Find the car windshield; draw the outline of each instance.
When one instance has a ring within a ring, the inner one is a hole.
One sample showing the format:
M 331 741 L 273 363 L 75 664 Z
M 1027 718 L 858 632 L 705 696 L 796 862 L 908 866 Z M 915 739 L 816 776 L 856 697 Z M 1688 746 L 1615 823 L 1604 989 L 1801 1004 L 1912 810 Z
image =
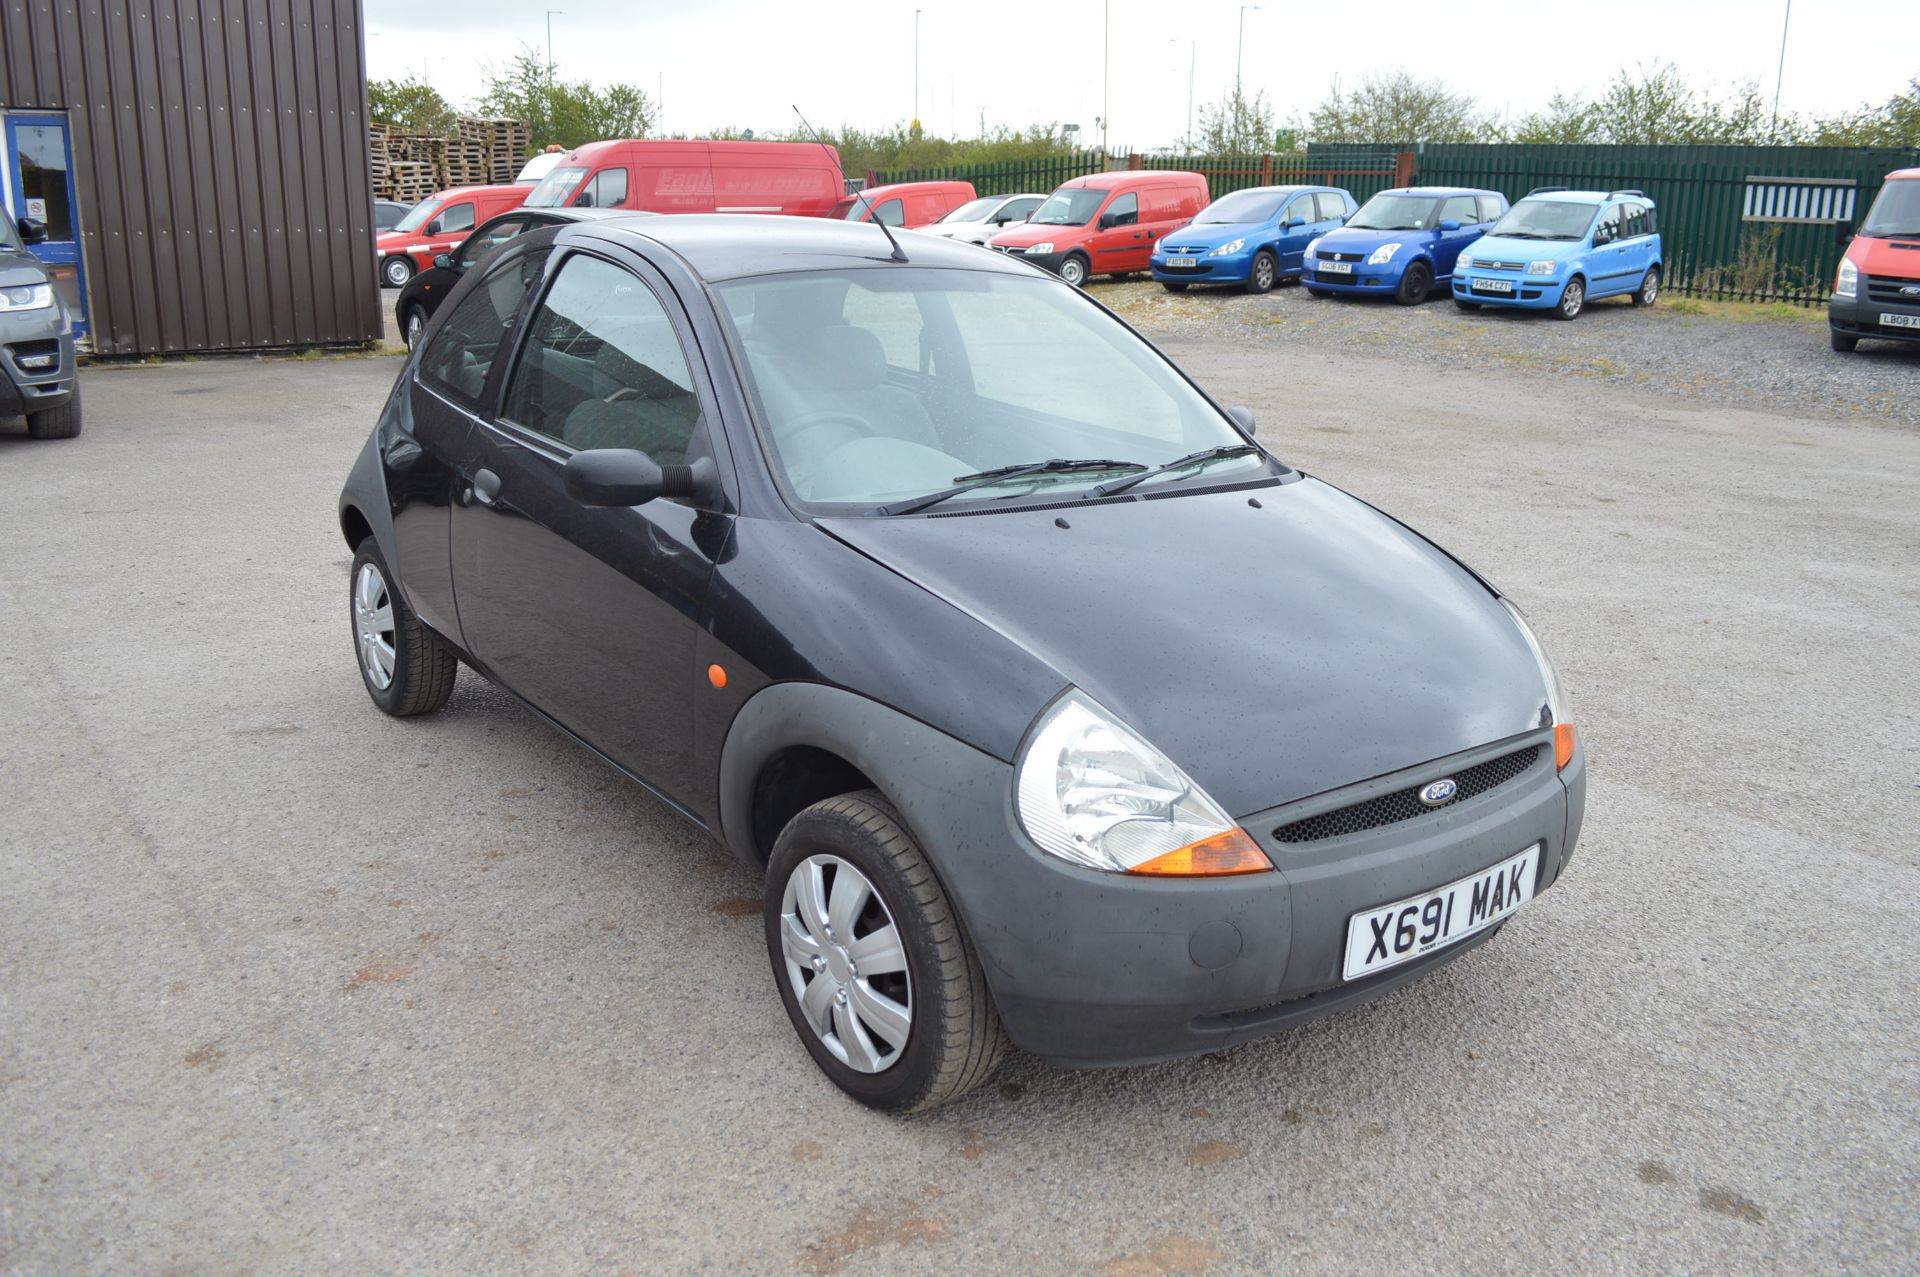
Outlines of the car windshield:
M 1201 449 L 1245 443 L 1236 429 L 1155 350 L 1080 294 L 1044 278 L 994 272 L 892 266 L 745 278 L 715 286 L 733 330 L 772 465 L 798 503 L 833 513 L 880 515 L 889 502 L 907 505 L 957 484 L 978 484 L 951 498 L 949 506 L 1083 492 L 1100 481 L 1183 458 Z M 1225 473 L 1240 479 L 1273 463 L 1258 451 L 1147 478 L 1145 487 L 1206 483 Z M 980 480 L 984 472 L 1050 462 L 1050 470 Z
M 1348 229 L 1374 230 L 1409 230 L 1430 229 L 1434 224 L 1434 214 L 1439 203 L 1435 197 L 1383 193 L 1372 198 L 1345 224 Z
M 1089 222 L 1108 194 L 1105 190 L 1086 188 L 1063 188 L 1052 193 L 1028 220 L 1030 225 L 1082 226 Z
M 1859 231 L 1861 235 L 1880 238 L 1899 236 L 1920 236 L 1920 179 L 1904 179 L 1887 182 L 1875 199 Z
M 1583 239 L 1598 210 L 1593 204 L 1541 199 L 1523 199 L 1512 207 L 1489 232 L 1490 236 L 1545 240 L 1578 240 Z
M 415 231 L 426 224 L 442 205 L 443 201 L 435 199 L 428 199 L 416 205 L 391 229 L 395 232 L 405 233 Z
M 554 169 L 539 181 L 523 203 L 528 207 L 564 207 L 590 171 L 586 166 L 574 166 Z
M 940 222 L 973 222 L 985 219 L 1002 201 L 997 197 L 988 197 L 971 201 L 962 205 L 940 219 Z
M 1263 223 L 1273 220 L 1295 192 L 1289 191 L 1277 192 L 1241 191 L 1226 195 L 1208 206 L 1194 219 L 1196 224 L 1248 224 Z

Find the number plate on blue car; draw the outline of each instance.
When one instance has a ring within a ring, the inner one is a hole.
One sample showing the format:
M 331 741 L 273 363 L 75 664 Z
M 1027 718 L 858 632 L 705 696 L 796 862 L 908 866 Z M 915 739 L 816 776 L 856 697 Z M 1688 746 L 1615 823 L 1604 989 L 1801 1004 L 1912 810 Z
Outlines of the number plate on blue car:
M 1342 979 L 1359 979 L 1425 955 L 1470 936 L 1506 918 L 1533 898 L 1542 844 L 1536 844 L 1508 860 L 1433 891 L 1355 915 L 1349 923 Z
M 1315 268 L 1318 272 L 1340 274 L 1351 274 L 1353 269 L 1352 263 L 1320 260 L 1315 264 Z
M 1170 267 L 1182 268 L 1197 266 L 1197 258 L 1190 256 L 1173 256 L 1166 259 L 1166 264 Z
M 1487 280 L 1477 279 L 1471 281 L 1471 290 L 1477 292 L 1485 292 L 1505 294 L 1511 294 L 1513 290 L 1513 285 L 1511 281 L 1501 280 Z

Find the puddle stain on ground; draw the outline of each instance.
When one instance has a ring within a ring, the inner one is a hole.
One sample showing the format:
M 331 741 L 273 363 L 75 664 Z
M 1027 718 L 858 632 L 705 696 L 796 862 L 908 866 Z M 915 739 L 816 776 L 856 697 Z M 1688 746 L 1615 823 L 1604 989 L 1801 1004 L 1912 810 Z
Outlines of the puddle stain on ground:
M 203 1068 L 210 1072 L 217 1068 L 224 1059 L 224 1052 L 213 1043 L 207 1043 L 186 1054 L 183 1059 L 184 1066 L 191 1068 Z
M 393 984 L 405 979 L 412 973 L 412 968 L 385 961 L 375 961 L 364 966 L 342 985 L 344 991 L 350 992 L 372 984 Z
M 794 1143 L 789 1150 L 789 1158 L 795 1162 L 809 1162 L 821 1160 L 824 1156 L 824 1147 L 820 1142 L 812 1140 L 801 1140 Z
M 1734 1190 L 1722 1187 L 1702 1187 L 1699 1194 L 1699 1204 L 1703 1209 L 1757 1225 L 1764 1224 L 1766 1214 L 1758 1204 Z
M 801 1271 L 822 1277 L 842 1272 L 852 1260 L 866 1252 L 884 1247 L 901 1247 L 937 1243 L 948 1235 L 951 1225 L 944 1218 L 920 1214 L 916 1200 L 910 1198 L 890 1208 L 878 1210 L 870 1206 L 861 1208 L 849 1222 L 807 1243 L 796 1260 L 796 1265 Z
M 1196 1143 L 1188 1151 L 1187 1160 L 1189 1165 L 1198 1168 L 1211 1166 L 1245 1157 L 1245 1149 L 1231 1141 L 1209 1140 Z
M 964 1139 L 958 1154 L 961 1159 L 970 1162 L 978 1161 L 991 1147 L 990 1143 L 984 1139 L 981 1131 L 970 1128 L 964 1131 Z
M 1107 1261 L 1102 1270 L 1106 1277 L 1184 1277 L 1209 1271 L 1225 1259 L 1224 1253 L 1210 1241 L 1179 1234 L 1165 1234 L 1150 1240 L 1140 1251 Z
M 743 918 L 759 914 L 762 910 L 762 904 L 759 900 L 748 897 L 735 897 L 719 901 L 710 907 L 710 912 L 730 918 Z
M 1641 1163 L 1635 1171 L 1641 1183 L 1652 1185 L 1670 1185 L 1677 1182 L 1677 1177 L 1674 1171 L 1663 1163 L 1656 1160 L 1649 1160 Z

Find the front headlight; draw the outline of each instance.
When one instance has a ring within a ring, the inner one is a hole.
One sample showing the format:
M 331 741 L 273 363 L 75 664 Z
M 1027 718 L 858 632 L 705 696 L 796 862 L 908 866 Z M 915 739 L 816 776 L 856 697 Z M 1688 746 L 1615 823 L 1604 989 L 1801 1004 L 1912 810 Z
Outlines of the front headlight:
M 1105 871 L 1180 876 L 1228 875 L 1272 870 L 1272 864 L 1248 835 L 1172 761 L 1078 690 L 1069 690 L 1043 713 L 1018 760 L 1014 803 L 1022 827 L 1041 849 L 1072 864 Z
M 1210 252 L 1208 256 L 1224 256 L 1231 255 L 1240 251 L 1245 247 L 1245 238 L 1232 240 L 1219 246 Z
M 0 312 L 13 313 L 35 310 L 50 307 L 53 303 L 53 290 L 51 284 L 42 283 L 0 288 Z
M 1528 275 L 1544 275 L 1549 276 L 1555 273 L 1558 263 L 1550 259 L 1540 259 L 1529 262 L 1527 269 Z
M 1304 255 L 1306 259 L 1311 260 L 1314 258 L 1322 237 L 1316 237 L 1308 243 Z
M 1499 599 L 1514 620 L 1538 665 L 1545 684 L 1548 708 L 1553 722 L 1557 768 L 1564 768 L 1570 761 L 1574 752 L 1576 735 L 1564 689 L 1556 668 L 1540 644 L 1528 623 L 1515 605 L 1504 596 Z
M 1839 265 L 1834 290 L 1837 296 L 1852 298 L 1857 297 L 1858 281 L 1858 269 L 1852 261 L 1843 258 Z
M 1463 254 L 1457 260 L 1457 266 L 1462 269 L 1471 268 L 1474 263 L 1474 258 L 1469 254 Z
M 1375 249 L 1368 259 L 1368 265 L 1384 265 L 1389 263 L 1397 251 L 1402 247 L 1401 243 L 1395 242 L 1382 245 Z
M 1054 244 L 1050 241 L 1030 245 L 1024 250 L 1027 255 L 1040 255 L 1051 254 L 1054 250 Z

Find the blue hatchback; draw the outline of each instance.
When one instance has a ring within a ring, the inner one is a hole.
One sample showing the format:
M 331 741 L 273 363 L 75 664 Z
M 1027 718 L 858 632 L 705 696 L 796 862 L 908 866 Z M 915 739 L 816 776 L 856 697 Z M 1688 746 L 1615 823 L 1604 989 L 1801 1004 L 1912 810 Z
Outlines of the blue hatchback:
M 1409 306 L 1424 300 L 1435 286 L 1449 284 L 1457 256 L 1508 210 L 1506 198 L 1494 191 L 1456 188 L 1415 187 L 1384 191 L 1371 198 L 1346 224 L 1309 244 L 1303 281 L 1314 296 L 1348 293 L 1390 296 Z
M 1549 309 L 1557 318 L 1574 319 L 1589 299 L 1626 294 L 1638 305 L 1652 305 L 1657 296 L 1663 267 L 1663 250 L 1653 201 L 1637 190 L 1602 192 L 1540 187 L 1519 202 L 1459 260 L 1452 282 L 1453 299 L 1463 310 L 1488 305 Z
M 1232 192 L 1211 203 L 1189 224 L 1162 237 L 1151 255 L 1151 272 L 1168 290 L 1178 292 L 1195 283 L 1237 285 L 1254 294 L 1269 291 L 1279 279 L 1300 275 L 1306 246 L 1317 237 L 1342 225 L 1357 207 L 1352 195 L 1340 188 L 1302 186 L 1266 186 Z

